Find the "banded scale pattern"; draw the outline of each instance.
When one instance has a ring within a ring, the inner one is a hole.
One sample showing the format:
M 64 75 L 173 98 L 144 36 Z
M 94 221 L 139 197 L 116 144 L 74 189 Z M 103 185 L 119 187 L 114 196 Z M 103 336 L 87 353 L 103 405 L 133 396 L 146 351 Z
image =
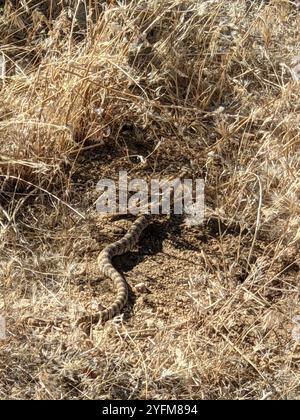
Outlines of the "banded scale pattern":
M 141 233 L 149 224 L 151 220 L 151 214 L 143 214 L 137 218 L 123 238 L 105 247 L 99 255 L 97 261 L 99 267 L 100 273 L 112 280 L 116 289 L 116 298 L 109 308 L 92 315 L 88 315 L 80 318 L 77 322 L 77 324 L 83 324 L 87 323 L 94 324 L 100 322 L 103 324 L 120 313 L 127 302 L 128 298 L 128 287 L 125 279 L 122 274 L 115 269 L 112 263 L 112 259 L 114 256 L 121 255 L 129 251 L 138 243 Z

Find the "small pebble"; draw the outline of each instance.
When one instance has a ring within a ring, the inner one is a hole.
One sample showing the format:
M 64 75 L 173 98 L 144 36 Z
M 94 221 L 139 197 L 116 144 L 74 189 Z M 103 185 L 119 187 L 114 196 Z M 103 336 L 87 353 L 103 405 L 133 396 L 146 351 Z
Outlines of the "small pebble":
M 136 285 L 135 286 L 136 291 L 140 293 L 146 293 L 148 290 L 145 284 L 145 283 L 142 282 Z

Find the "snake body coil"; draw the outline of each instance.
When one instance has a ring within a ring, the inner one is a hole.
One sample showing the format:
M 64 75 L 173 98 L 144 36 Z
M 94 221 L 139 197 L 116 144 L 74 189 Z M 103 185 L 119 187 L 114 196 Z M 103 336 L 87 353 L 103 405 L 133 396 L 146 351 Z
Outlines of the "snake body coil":
M 82 317 L 77 323 L 84 323 L 86 322 L 94 324 L 99 322 L 104 323 L 119 314 L 127 302 L 128 296 L 128 287 L 125 278 L 114 267 L 112 263 L 112 259 L 114 256 L 123 254 L 131 250 L 137 243 L 142 232 L 149 224 L 151 220 L 151 215 L 146 214 L 138 217 L 123 238 L 113 243 L 106 246 L 99 255 L 97 261 L 101 273 L 112 280 L 116 288 L 116 296 L 115 300 L 110 307 L 96 314 Z
M 127 302 L 128 296 L 128 287 L 125 279 L 122 274 L 115 269 L 112 263 L 112 259 L 114 256 L 123 254 L 131 250 L 137 243 L 142 232 L 149 224 L 152 219 L 152 214 L 142 214 L 137 218 L 123 238 L 113 243 L 106 246 L 99 255 L 97 260 L 100 271 L 100 273 L 112 280 L 116 289 L 116 297 L 114 302 L 108 308 L 101 311 L 96 314 L 84 316 L 76 323 L 87 323 L 92 324 L 101 322 L 102 324 L 119 314 Z M 181 178 L 188 172 L 184 167 L 180 174 L 177 175 L 176 180 Z

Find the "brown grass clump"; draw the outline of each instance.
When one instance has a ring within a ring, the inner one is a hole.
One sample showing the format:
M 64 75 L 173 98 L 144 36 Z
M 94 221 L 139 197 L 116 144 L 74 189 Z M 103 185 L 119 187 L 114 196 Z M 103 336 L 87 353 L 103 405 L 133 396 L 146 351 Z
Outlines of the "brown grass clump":
M 100 1 L 10 1 L 0 6 L 0 284 L 1 290 L 0 311 L 7 321 L 6 339 L 0 339 L 0 398 L 19 399 L 176 399 L 298 399 L 300 394 L 300 368 L 299 247 L 300 233 L 299 180 L 300 108 L 299 35 L 300 21 L 299 6 L 294 1 L 196 0 Z M 128 170 L 132 176 L 176 173 L 184 163 L 193 167 L 193 177 L 205 178 L 207 215 L 204 225 L 189 227 L 179 218 L 157 218 L 142 237 L 139 248 L 116 261 L 117 267 L 125 273 L 132 290 L 130 301 L 123 315 L 102 327 L 96 326 L 89 337 L 74 324 L 80 314 L 95 310 L 113 299 L 114 292 L 108 280 L 99 281 L 96 258 L 103 245 L 113 241 L 125 231 L 127 222 L 102 220 L 95 211 L 96 183 L 101 177 L 117 178 L 119 170 Z M 144 282 L 145 288 L 135 287 Z

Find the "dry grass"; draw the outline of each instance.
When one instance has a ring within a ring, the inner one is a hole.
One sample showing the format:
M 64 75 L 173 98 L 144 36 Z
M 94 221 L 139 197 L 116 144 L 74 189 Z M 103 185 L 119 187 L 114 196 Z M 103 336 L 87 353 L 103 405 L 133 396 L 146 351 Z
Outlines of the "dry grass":
M 0 184 L 0 247 L 1 309 L 7 318 L 7 339 L 0 341 L 0 398 L 58 399 L 131 398 L 256 399 L 292 399 L 300 396 L 299 266 L 300 212 L 299 202 L 300 84 L 299 7 L 295 1 L 174 0 L 61 2 L 29 1 L 17 2 L 10 0 L 0 7 Z M 117 261 L 132 287 L 131 301 L 123 317 L 94 328 L 90 338 L 74 326 L 77 317 L 114 297 L 108 280 L 99 282 L 95 260 L 100 249 L 125 231 L 122 222 L 109 223 L 99 218 L 93 204 L 96 198 L 95 184 L 103 175 L 115 178 L 120 169 L 130 170 L 131 175 L 173 174 L 185 163 L 192 165 L 195 177 L 205 178 L 207 214 L 204 226 L 187 227 L 179 220 L 159 218 L 145 233 L 140 248 Z M 134 287 L 144 281 L 150 293 L 142 293 Z M 66 324 L 52 325 L 56 319 L 64 319 Z

